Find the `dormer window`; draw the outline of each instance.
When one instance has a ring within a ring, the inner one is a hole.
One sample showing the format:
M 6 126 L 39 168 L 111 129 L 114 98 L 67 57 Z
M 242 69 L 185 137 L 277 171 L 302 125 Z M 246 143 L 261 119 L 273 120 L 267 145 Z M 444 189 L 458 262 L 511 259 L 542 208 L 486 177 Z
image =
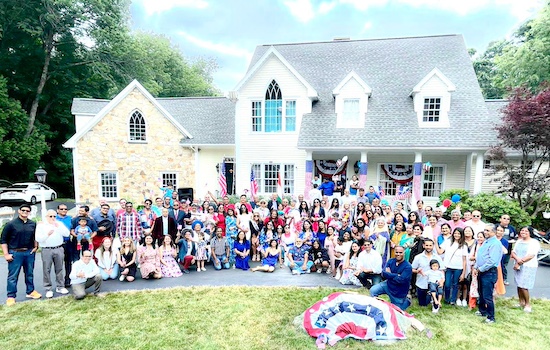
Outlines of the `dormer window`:
M 414 109 L 417 115 L 419 127 L 432 128 L 448 128 L 450 125 L 448 114 L 451 104 L 451 92 L 455 91 L 455 87 L 450 80 L 443 75 L 436 67 L 416 85 L 411 93 L 413 99 Z
M 337 120 L 336 122 L 337 128 L 364 128 L 365 120 L 365 116 L 368 106 L 368 100 L 372 90 L 356 73 L 352 71 L 347 75 L 333 91 L 333 95 L 335 99 L 335 112 L 337 116 Z
M 441 98 L 425 98 L 424 101 L 423 118 L 423 122 L 439 122 L 440 113 L 441 107 Z

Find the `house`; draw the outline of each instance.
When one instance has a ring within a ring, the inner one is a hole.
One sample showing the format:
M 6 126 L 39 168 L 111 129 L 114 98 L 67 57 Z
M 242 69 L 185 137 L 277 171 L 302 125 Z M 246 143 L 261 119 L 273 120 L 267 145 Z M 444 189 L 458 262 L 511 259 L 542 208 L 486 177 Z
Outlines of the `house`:
M 97 203 L 100 198 L 105 198 L 110 202 L 116 202 L 121 197 L 141 203 L 145 197 L 158 195 L 161 187 L 191 188 L 203 190 L 208 187 L 216 188 L 217 182 L 216 166 L 224 157 L 234 159 L 234 103 L 223 97 L 178 98 L 154 98 L 138 81 L 133 81 L 112 100 L 103 100 L 74 98 L 71 112 L 75 116 L 76 132 L 63 146 L 72 149 L 73 159 L 75 197 L 77 202 Z
M 177 187 L 193 187 L 197 196 L 204 196 L 206 189 L 219 190 L 215 165 L 225 159 L 234 170 L 236 194 L 250 189 L 250 173 L 254 172 L 261 194 L 277 193 L 277 182 L 280 172 L 285 193 L 295 195 L 309 192 L 313 175 L 331 176 L 334 172 L 336 160 L 348 156 L 348 161 L 341 175 L 348 178 L 357 173 L 361 186 L 382 186 L 388 196 L 396 195 L 400 184 L 412 187 L 412 198 L 434 202 L 444 189 L 465 188 L 476 193 L 492 186 L 484 175 L 485 153 L 496 140 L 494 125 L 498 121 L 497 102 L 486 102 L 483 97 L 462 35 L 431 36 L 372 40 L 350 40 L 257 46 L 246 74 L 227 98 L 154 98 L 137 82 L 133 82 L 111 101 L 82 99 L 74 99 L 72 112 L 75 116 L 77 132 L 65 145 L 73 150 L 77 200 L 91 200 L 109 193 L 113 199 L 121 195 L 138 197 L 141 187 L 150 188 L 158 177 L 164 184 L 171 179 L 177 179 Z M 138 111 L 146 121 L 136 135 L 134 111 Z M 116 179 L 117 189 L 108 193 L 104 191 L 111 179 Z M 144 126 L 147 132 L 147 142 L 138 139 Z

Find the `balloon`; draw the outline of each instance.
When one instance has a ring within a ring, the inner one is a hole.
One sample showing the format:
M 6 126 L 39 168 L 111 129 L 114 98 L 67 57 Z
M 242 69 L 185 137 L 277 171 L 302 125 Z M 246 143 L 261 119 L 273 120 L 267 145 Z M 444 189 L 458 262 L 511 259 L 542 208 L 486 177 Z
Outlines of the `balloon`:
M 454 194 L 451 198 L 452 202 L 455 203 L 459 202 L 461 200 L 461 196 L 458 194 Z
M 445 199 L 442 203 L 445 208 L 448 208 L 451 204 L 452 203 L 451 200 L 447 199 Z

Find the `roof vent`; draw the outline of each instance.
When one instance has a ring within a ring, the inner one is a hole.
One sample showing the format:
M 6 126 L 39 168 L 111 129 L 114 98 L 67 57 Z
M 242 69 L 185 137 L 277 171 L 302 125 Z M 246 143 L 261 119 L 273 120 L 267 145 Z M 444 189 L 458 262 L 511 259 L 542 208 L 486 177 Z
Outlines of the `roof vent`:
M 334 41 L 349 41 L 352 39 L 349 37 L 337 37 L 332 40 Z

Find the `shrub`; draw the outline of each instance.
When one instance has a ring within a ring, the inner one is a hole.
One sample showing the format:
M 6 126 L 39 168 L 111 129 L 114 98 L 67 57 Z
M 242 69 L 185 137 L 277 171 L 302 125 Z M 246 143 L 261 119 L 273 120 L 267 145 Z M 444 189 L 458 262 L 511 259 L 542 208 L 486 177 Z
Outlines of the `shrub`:
M 524 210 L 520 206 L 517 202 L 502 197 L 493 193 L 480 193 L 467 199 L 461 207 L 462 212 L 467 211 L 479 210 L 482 214 L 482 221 L 489 223 L 499 223 L 501 215 L 506 214 L 510 215 L 512 225 L 517 228 L 531 224 L 531 219 L 529 214 Z
M 463 189 L 450 189 L 441 193 L 439 197 L 439 201 L 436 206 L 442 206 L 443 200 L 447 199 L 451 200 L 452 196 L 456 194 L 460 195 L 461 199 L 459 203 L 452 203 L 447 209 L 444 214 L 444 216 L 448 219 L 450 219 L 450 213 L 456 208 L 457 204 L 461 203 L 461 207 L 463 207 L 463 203 L 464 203 L 470 198 L 470 194 L 467 190 Z M 460 211 L 464 212 L 464 210 Z

